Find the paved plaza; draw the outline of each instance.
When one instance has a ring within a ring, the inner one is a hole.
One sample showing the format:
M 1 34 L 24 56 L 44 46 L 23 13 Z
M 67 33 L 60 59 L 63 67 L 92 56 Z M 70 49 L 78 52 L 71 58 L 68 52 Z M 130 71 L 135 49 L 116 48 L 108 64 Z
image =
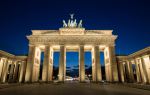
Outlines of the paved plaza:
M 139 89 L 127 87 L 127 86 L 118 85 L 114 85 L 110 84 L 109 85 L 95 84 L 77 83 L 66 83 L 64 84 L 25 84 L 18 86 L 16 85 L 5 88 L 0 89 L 0 95 L 150 95 L 150 91 L 146 90 Z

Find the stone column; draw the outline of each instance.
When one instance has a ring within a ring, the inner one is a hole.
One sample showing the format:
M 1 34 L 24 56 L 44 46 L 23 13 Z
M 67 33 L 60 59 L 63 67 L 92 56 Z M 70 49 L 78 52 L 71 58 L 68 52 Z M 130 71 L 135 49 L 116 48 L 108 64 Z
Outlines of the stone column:
M 44 57 L 43 69 L 42 74 L 42 81 L 47 81 L 45 82 L 52 81 L 52 77 L 53 71 L 52 73 L 53 69 L 53 61 L 52 57 L 53 59 L 52 54 L 53 54 L 52 49 L 50 46 L 45 46 Z
M 93 54 L 94 56 L 93 52 L 94 53 L 92 50 L 92 81 L 96 81 L 96 75 L 95 70 L 96 72 L 95 65 L 95 61 L 94 63 L 95 60 Z
M 99 46 L 94 46 L 92 52 L 92 78 L 94 82 L 97 82 L 102 80 L 101 69 L 100 61 L 100 57 Z
M 50 54 L 50 61 L 49 59 L 50 63 L 49 61 L 48 72 L 48 76 L 47 74 L 48 78 L 48 81 L 52 81 L 53 79 L 53 49 L 51 47 Z
M 124 69 L 125 81 L 128 82 L 129 78 L 128 72 L 126 68 L 126 62 L 124 62 Z
M 59 73 L 58 77 L 59 81 L 63 82 L 64 80 L 65 82 L 65 73 L 64 75 L 65 71 L 64 73 L 65 68 L 64 70 L 65 64 L 65 57 L 66 57 L 65 55 L 66 51 L 65 53 L 66 50 L 64 45 L 61 45 L 60 47 L 60 51 L 59 64 Z
M 47 46 L 45 46 L 44 55 L 44 60 L 43 64 L 42 77 L 42 81 L 47 82 L 48 80 L 48 71 L 50 59 L 50 46 L 45 45 Z
M 92 54 L 91 52 L 92 56 L 92 81 L 94 81 L 95 83 L 96 79 L 96 72 L 95 59 L 95 51 L 93 46 L 92 50 Z
M 134 77 L 133 72 L 132 63 L 129 61 L 127 61 L 127 67 L 129 79 L 129 82 L 134 82 Z
M 126 75 L 126 80 L 127 82 L 131 82 L 131 78 L 129 65 L 127 61 L 124 62 L 125 64 L 124 63 Z
M 3 71 L 4 62 L 3 58 L 0 58 L 0 82 L 2 79 L 2 69 Z
M 147 66 L 147 70 L 148 74 L 150 71 L 150 55 L 148 55 L 148 62 L 144 62 L 148 65 L 145 66 Z M 150 74 L 149 74 L 148 75 L 149 85 L 150 83 Z
M 108 68 L 110 68 L 110 72 L 111 74 L 109 75 L 113 75 L 110 77 L 113 77 L 109 79 L 110 81 L 114 82 L 118 82 L 119 81 L 118 78 L 118 72 L 116 59 L 115 52 L 115 47 L 113 46 L 108 46 L 107 49 L 108 56 L 106 57 L 108 57 L 107 60 L 109 62 L 106 62 L 110 64 L 107 66 L 111 66 Z M 106 72 L 106 74 L 107 74 L 107 73 Z M 111 79 L 112 79 L 113 80 L 111 80 Z
M 23 61 L 21 64 L 20 71 L 19 81 L 20 83 L 25 81 L 25 75 L 26 67 L 27 63 Z
M 11 65 L 10 73 L 9 74 L 9 78 L 8 82 L 13 82 L 13 77 L 15 65 L 15 63 L 14 61 Z
M 34 59 L 33 67 L 32 70 L 33 68 L 32 73 L 32 82 L 38 82 L 39 80 L 40 73 L 40 69 L 41 59 L 40 61 L 41 57 L 41 49 L 38 47 L 36 47 L 36 49 Z
M 67 50 L 65 48 L 65 52 L 64 57 L 65 55 L 64 60 L 64 81 L 66 78 L 66 56 Z
M 141 82 L 141 76 L 140 75 L 138 63 L 136 59 L 133 61 L 135 62 L 136 70 L 137 82 Z
M 131 77 L 132 82 L 135 82 L 133 70 L 132 63 L 133 62 L 129 61 L 129 65 Z
M 119 62 L 119 69 L 121 82 L 125 83 L 123 82 L 125 82 L 124 72 L 123 63 Z
M 104 50 L 104 54 L 105 64 L 105 69 L 106 81 L 111 82 L 112 82 L 112 78 L 111 67 L 109 53 L 108 48 L 107 46 Z
M 141 64 L 143 69 L 143 73 L 145 78 L 145 83 L 150 83 L 150 82 L 148 78 L 148 74 L 147 70 L 146 65 L 143 58 L 141 56 Z
M 85 71 L 84 58 L 84 45 L 80 45 L 79 50 L 79 78 L 80 82 L 84 82 L 85 80 Z
M 20 66 L 19 62 L 16 62 L 14 70 L 14 73 L 13 78 L 14 82 L 17 82 L 18 80 L 18 78 L 19 74 L 18 76 L 19 72 L 19 64 Z
M 138 59 L 139 69 L 140 75 L 142 80 L 141 81 L 142 83 L 146 83 L 146 79 L 143 71 L 143 67 L 141 61 L 141 59 Z
M 26 72 L 25 77 L 25 82 L 31 82 L 32 79 L 33 67 L 35 55 L 36 48 L 35 50 L 36 47 L 32 45 L 29 45 L 29 50 L 27 62 Z
M 6 82 L 6 78 L 8 73 L 8 70 L 10 62 L 7 58 L 4 63 L 3 69 L 2 72 L 2 81 L 1 79 L 2 83 L 4 83 Z

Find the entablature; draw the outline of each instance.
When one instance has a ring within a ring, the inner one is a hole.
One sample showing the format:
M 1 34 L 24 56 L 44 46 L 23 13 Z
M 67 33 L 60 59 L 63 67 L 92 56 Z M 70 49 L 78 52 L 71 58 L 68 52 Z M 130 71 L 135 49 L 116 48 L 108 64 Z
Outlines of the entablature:
M 27 36 L 28 40 L 29 38 L 29 43 L 53 43 L 62 44 L 60 43 L 65 44 L 101 44 L 101 43 L 105 44 L 103 43 L 108 44 L 113 43 L 114 45 L 115 39 L 118 37 L 116 36 L 95 36 L 91 35 L 93 36 L 88 35 L 84 35 L 80 36 L 76 35 L 56 35 L 58 36 L 54 35 L 56 36 Z
M 32 34 L 33 36 L 36 35 L 42 36 L 47 35 L 80 35 L 78 36 L 85 35 L 112 35 L 113 30 L 85 30 L 85 28 L 61 28 L 58 30 L 32 30 Z

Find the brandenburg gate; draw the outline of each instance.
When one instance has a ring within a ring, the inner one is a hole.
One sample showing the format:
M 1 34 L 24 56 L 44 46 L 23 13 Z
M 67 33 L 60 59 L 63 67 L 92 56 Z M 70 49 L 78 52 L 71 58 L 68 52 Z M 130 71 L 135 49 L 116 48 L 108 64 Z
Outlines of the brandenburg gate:
M 61 82 L 65 80 L 66 72 L 66 52 L 69 51 L 75 51 L 79 52 L 79 81 L 84 83 L 85 79 L 85 65 L 84 60 L 85 60 L 84 56 L 84 52 L 86 51 L 90 51 L 92 56 L 92 79 L 94 82 L 98 82 L 102 80 L 101 66 L 100 63 L 100 52 L 104 52 L 105 70 L 106 76 L 106 80 L 110 82 L 117 82 L 118 80 L 118 72 L 115 53 L 115 41 L 117 37 L 117 36 L 112 34 L 113 30 L 86 30 L 82 25 L 82 20 L 80 20 L 78 24 L 76 20 L 76 19 L 73 18 L 73 14 L 67 23 L 64 19 L 63 22 L 63 27 L 58 30 L 32 30 L 32 35 L 27 36 L 27 37 L 29 41 L 29 52 L 28 56 L 27 63 L 25 78 L 25 82 L 34 82 L 38 81 L 39 77 L 39 73 L 40 63 L 41 53 L 44 52 L 44 59 L 42 73 L 42 81 L 46 82 L 54 80 L 53 79 L 53 55 L 55 51 L 60 51 L 59 61 L 59 65 L 58 80 Z

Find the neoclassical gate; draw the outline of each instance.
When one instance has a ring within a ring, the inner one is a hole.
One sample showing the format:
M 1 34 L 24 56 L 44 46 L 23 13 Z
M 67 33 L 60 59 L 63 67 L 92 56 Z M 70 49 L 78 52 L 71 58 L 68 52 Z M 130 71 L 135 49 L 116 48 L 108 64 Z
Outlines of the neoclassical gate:
M 118 81 L 118 75 L 116 59 L 115 52 L 115 41 L 117 37 L 117 36 L 112 34 L 112 30 L 84 30 L 86 29 L 82 27 L 82 20 L 78 23 L 77 24 L 76 19 L 73 18 L 73 15 L 71 15 L 71 17 L 66 24 L 65 20 L 63 20 L 63 27 L 58 30 L 32 30 L 32 35 L 28 36 L 27 37 L 29 41 L 29 53 L 27 63 L 26 73 L 25 78 L 25 82 L 34 82 L 38 81 L 39 76 L 40 60 L 41 52 L 44 52 L 44 58 L 42 74 L 42 81 L 46 82 L 48 81 L 52 81 L 53 71 L 53 53 L 56 51 L 60 51 L 59 64 L 59 70 L 58 79 L 59 81 L 63 81 L 65 80 L 66 72 L 66 52 L 69 51 L 78 51 L 79 53 L 79 80 L 82 82 L 86 81 L 85 80 L 85 75 L 84 52 L 86 51 L 90 51 L 92 55 L 92 80 L 96 82 L 101 81 L 102 79 L 101 69 L 100 62 L 100 52 L 104 52 L 105 66 L 106 80 L 110 82 L 113 82 Z

